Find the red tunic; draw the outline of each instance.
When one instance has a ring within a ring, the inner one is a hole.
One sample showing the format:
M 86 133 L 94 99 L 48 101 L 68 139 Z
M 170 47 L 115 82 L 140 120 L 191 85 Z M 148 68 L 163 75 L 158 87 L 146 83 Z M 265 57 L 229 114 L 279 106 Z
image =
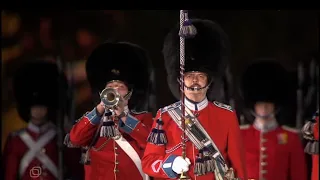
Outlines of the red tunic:
M 85 176 L 85 180 L 91 179 L 90 178 L 90 173 L 91 175 L 90 170 L 91 166 L 89 165 L 84 165 L 85 174 L 84 178 Z
M 237 118 L 236 113 L 231 110 L 228 106 L 216 102 L 212 103 L 206 99 L 198 104 L 194 104 L 187 100 L 185 102 L 186 107 L 193 111 L 197 109 L 198 119 L 216 145 L 226 161 L 234 168 L 236 176 L 243 179 L 246 179 L 245 157 L 244 156 L 245 154 Z M 160 117 L 161 111 L 162 113 L 161 118 L 164 124 L 163 129 L 166 134 L 168 143 L 165 145 L 156 145 L 148 142 L 142 162 L 143 170 L 152 177 L 167 179 L 176 179 L 180 176 L 173 172 L 171 168 L 173 161 L 176 156 L 181 156 L 182 152 L 181 144 L 181 138 L 182 132 L 181 130 L 170 116 L 166 110 L 159 110 L 157 114 L 156 119 Z M 191 179 L 204 180 L 214 180 L 215 178 L 213 173 L 208 173 L 205 175 L 194 177 L 194 170 L 195 158 L 198 152 L 194 145 L 189 140 L 186 143 L 186 156 L 190 159 L 191 163 L 188 174 Z M 157 124 L 154 122 L 153 127 Z
M 300 139 L 299 135 L 296 130 L 293 129 L 286 126 L 279 127 L 276 122 L 271 126 L 270 126 L 261 134 L 261 126 L 257 122 L 252 125 L 241 125 L 242 133 L 246 150 L 246 164 L 248 172 L 248 178 L 258 180 L 260 175 L 261 179 L 272 180 L 306 180 L 307 174 L 306 162 L 302 143 Z
M 55 132 L 53 125 L 49 123 L 39 128 L 33 124 L 29 123 L 28 127 L 19 131 L 11 133 L 8 137 L 5 146 L 3 155 L 4 159 L 3 163 L 4 163 L 5 180 L 16 180 L 17 178 L 23 180 L 35 179 L 52 180 L 57 180 L 56 173 L 51 171 L 58 171 L 58 157 L 57 136 L 53 133 L 51 135 L 52 139 L 47 137 L 51 136 L 47 133 L 50 132 Z M 78 166 L 69 159 L 80 155 L 72 151 L 66 151 L 64 155 L 65 164 L 70 165 L 68 170 L 81 171 L 76 167 L 81 168 L 81 166 Z M 33 143 L 32 148 L 35 148 L 40 141 L 48 138 L 48 140 L 44 145 L 36 149 L 30 149 L 27 142 L 23 137 L 27 137 L 31 137 L 29 142 Z M 51 165 L 47 162 L 43 163 L 45 161 L 40 161 L 39 157 L 43 157 L 48 158 L 53 165 Z M 36 153 L 34 157 L 29 151 Z M 25 160 L 28 155 L 30 160 Z
M 319 154 L 315 154 L 317 155 L 312 155 L 312 180 L 319 180 Z M 313 131 L 314 139 L 318 141 L 319 141 L 319 116 L 318 116 L 315 118 L 316 122 L 314 126 Z
M 105 137 L 99 137 L 94 146 L 89 151 L 91 161 L 89 165 L 85 165 L 86 180 L 90 179 L 94 180 L 98 179 L 100 180 L 104 179 L 108 180 L 113 179 L 121 180 L 134 179 L 142 179 L 140 172 L 131 159 L 125 152 L 113 139 L 109 139 Z M 128 115 L 126 121 L 123 125 L 119 125 L 119 128 L 122 135 L 130 144 L 141 158 L 143 154 L 146 145 L 146 141 L 153 119 L 151 113 L 143 113 Z M 101 119 L 97 114 L 95 109 L 94 109 L 81 118 L 73 127 L 70 132 L 70 140 L 72 144 L 84 147 L 89 145 L 97 129 Z

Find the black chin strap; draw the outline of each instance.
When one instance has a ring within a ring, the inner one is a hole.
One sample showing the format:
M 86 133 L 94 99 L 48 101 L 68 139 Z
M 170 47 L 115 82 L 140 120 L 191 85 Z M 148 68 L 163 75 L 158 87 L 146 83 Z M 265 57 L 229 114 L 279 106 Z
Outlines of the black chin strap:
M 187 87 L 184 83 L 184 87 L 188 90 L 193 91 L 199 91 L 203 89 L 208 89 L 208 85 L 204 87 L 199 87 L 201 88 L 197 87 Z
M 132 89 L 129 91 L 128 92 L 123 98 L 125 100 L 129 100 L 131 98 L 133 91 L 133 89 Z
M 265 119 L 274 118 L 275 117 L 275 113 L 271 113 L 263 116 L 257 114 L 253 111 L 250 111 L 253 116 L 257 118 Z
M 206 86 L 202 87 L 189 87 L 184 84 L 184 86 L 187 90 L 194 91 L 199 91 L 205 89 L 209 89 L 210 84 L 211 86 L 212 80 L 210 80 L 210 81 Z M 178 80 L 179 84 L 180 84 L 179 78 Z

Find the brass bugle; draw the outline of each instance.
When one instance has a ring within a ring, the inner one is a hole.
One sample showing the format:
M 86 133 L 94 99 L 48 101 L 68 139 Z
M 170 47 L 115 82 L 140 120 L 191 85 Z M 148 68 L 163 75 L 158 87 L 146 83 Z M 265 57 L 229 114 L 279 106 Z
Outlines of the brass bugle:
M 106 107 L 106 108 L 110 108 L 110 109 L 114 108 L 119 104 L 121 100 L 121 96 L 116 89 L 112 88 L 105 88 L 100 94 L 100 98 L 103 103 Z
M 129 91 L 122 99 L 121 96 L 115 88 L 105 88 L 100 94 L 100 98 L 103 103 L 107 109 L 112 109 L 118 106 L 120 102 L 121 104 L 122 102 L 122 101 L 130 99 L 131 96 L 133 92 L 133 90 Z

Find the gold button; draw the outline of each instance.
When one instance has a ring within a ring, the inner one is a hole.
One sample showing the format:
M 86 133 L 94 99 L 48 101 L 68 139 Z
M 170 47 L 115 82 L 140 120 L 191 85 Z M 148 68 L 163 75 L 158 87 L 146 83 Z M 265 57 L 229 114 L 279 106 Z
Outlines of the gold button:
M 263 159 L 267 158 L 267 155 L 266 154 L 262 154 L 261 157 Z
M 267 162 L 261 162 L 261 166 L 266 166 L 267 164 Z
M 115 155 L 118 156 L 120 154 L 116 152 L 115 151 Z
M 261 170 L 262 175 L 263 174 L 266 174 L 267 172 L 267 170 Z
M 261 147 L 261 151 L 265 151 L 266 149 L 266 147 Z
M 266 142 L 268 140 L 263 138 L 262 137 L 261 142 Z
M 120 171 L 118 169 L 114 169 L 114 172 L 118 173 Z
M 117 150 L 118 149 L 115 145 L 114 149 Z
M 119 165 L 119 161 L 115 161 L 116 166 L 118 163 Z

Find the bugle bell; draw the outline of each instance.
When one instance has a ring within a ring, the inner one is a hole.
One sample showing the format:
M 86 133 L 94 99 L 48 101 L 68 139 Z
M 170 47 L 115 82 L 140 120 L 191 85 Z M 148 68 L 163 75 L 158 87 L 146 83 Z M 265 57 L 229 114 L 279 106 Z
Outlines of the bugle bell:
M 106 107 L 106 108 L 110 108 L 110 109 L 115 107 L 119 104 L 121 100 L 121 96 L 117 91 L 116 89 L 112 88 L 105 88 L 100 94 L 100 98 L 103 103 Z

